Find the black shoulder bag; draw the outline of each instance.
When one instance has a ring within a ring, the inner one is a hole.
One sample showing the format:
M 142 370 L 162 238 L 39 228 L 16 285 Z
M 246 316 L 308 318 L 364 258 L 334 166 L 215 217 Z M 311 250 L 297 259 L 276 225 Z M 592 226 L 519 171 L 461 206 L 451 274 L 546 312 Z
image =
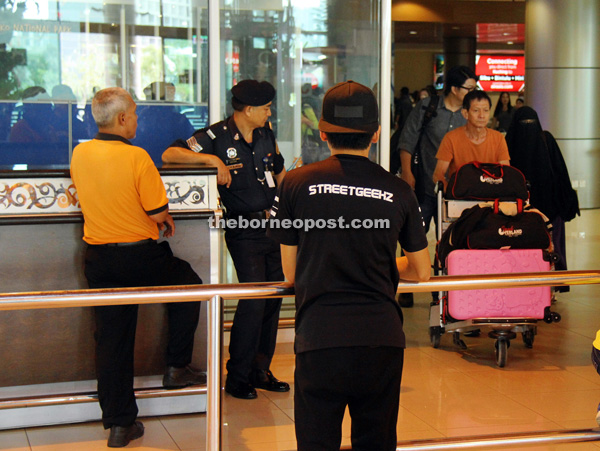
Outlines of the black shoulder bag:
M 437 95 L 433 95 L 429 104 L 426 108 L 419 133 L 419 137 L 411 160 L 411 170 L 415 178 L 415 193 L 420 201 L 425 193 L 424 194 L 424 189 L 422 181 L 427 175 L 424 170 L 422 162 L 421 149 L 421 143 L 424 133 L 426 127 L 437 114 L 437 110 L 439 99 Z

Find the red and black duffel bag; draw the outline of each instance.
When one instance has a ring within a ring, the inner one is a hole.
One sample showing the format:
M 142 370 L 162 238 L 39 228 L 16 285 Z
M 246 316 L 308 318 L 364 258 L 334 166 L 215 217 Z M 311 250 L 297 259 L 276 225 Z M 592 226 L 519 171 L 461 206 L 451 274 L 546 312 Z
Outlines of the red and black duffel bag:
M 475 161 L 462 165 L 451 177 L 447 186 L 445 195 L 446 199 L 494 200 L 498 199 L 502 201 L 528 200 L 529 196 L 526 180 L 522 172 L 515 167 L 494 163 L 483 163 Z
M 456 249 L 541 249 L 546 250 L 551 248 L 550 223 L 536 209 L 523 210 L 521 201 L 517 201 L 518 213 L 513 216 L 506 215 L 499 211 L 497 200 L 493 207 L 477 205 L 463 211 L 460 217 L 447 228 L 437 246 L 437 258 L 444 266 L 448 254 Z
M 549 249 L 551 245 L 551 236 L 549 232 L 550 225 L 537 210 L 522 210 L 520 203 L 518 213 L 514 216 L 505 215 L 498 211 L 498 203 L 497 200 L 494 209 L 489 208 L 488 213 L 484 215 L 477 228 L 467 234 L 467 249 Z

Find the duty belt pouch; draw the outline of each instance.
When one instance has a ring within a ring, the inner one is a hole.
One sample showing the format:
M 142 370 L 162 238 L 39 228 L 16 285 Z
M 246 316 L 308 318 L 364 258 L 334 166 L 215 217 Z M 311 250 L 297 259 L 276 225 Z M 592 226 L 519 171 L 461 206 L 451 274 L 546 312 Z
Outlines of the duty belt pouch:
M 461 166 L 451 177 L 446 190 L 446 199 L 455 199 L 490 200 L 513 201 L 519 199 L 526 201 L 529 197 L 526 180 L 522 172 L 512 166 L 493 163 L 483 163 L 475 161 Z
M 467 237 L 467 248 L 472 249 L 549 249 L 551 245 L 551 239 L 546 223 L 539 213 L 532 211 L 523 211 L 514 216 L 507 216 L 490 208 L 487 213 L 476 229 L 471 231 Z

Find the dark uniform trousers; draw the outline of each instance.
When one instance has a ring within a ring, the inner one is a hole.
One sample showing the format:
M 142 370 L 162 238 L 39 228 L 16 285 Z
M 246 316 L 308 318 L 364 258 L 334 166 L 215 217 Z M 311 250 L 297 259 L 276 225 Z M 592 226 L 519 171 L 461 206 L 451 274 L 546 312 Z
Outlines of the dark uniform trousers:
M 352 450 L 357 451 L 392 451 L 396 449 L 397 440 L 396 427 L 398 415 L 400 387 L 403 365 L 404 349 L 393 347 L 337 347 L 296 354 L 294 408 L 297 451 L 338 451 L 341 445 L 342 423 L 346 406 L 348 406 L 352 422 Z
M 138 412 L 133 389 L 134 365 L 134 350 L 138 305 L 95 306 L 96 330 L 96 368 L 98 384 L 98 396 L 101 409 L 103 425 L 107 429 L 113 425 L 127 426 L 134 422 Z M 187 262 L 173 256 L 167 241 L 159 243 L 150 240 L 141 244 L 130 246 L 88 245 L 85 258 L 85 274 L 90 288 L 110 288 L 199 284 L 203 282 Z M 166 354 L 166 366 L 184 367 L 191 362 L 195 330 L 199 321 L 200 302 L 167 303 L 169 336 Z
M 271 299 L 243 299 L 239 301 L 234 318 L 230 336 L 230 344 L 229 348 L 230 358 L 227 364 L 228 377 L 237 382 L 249 382 L 249 375 L 252 370 L 268 370 L 275 350 L 279 316 L 281 305 L 281 297 Z M 264 229 L 226 229 L 225 237 L 227 246 L 235 266 L 239 283 L 274 281 L 283 281 L 284 277 L 281 265 L 281 256 L 279 244 L 267 237 Z

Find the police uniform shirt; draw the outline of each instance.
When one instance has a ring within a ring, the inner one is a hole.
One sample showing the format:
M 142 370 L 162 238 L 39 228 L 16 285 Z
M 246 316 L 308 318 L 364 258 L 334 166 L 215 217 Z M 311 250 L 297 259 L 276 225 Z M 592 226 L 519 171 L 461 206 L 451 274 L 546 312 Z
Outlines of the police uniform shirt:
M 386 346 L 405 347 L 401 313 L 395 297 L 399 276 L 396 264 L 396 249 L 398 241 L 407 252 L 415 252 L 428 247 L 422 218 L 415 195 L 408 184 L 361 156 L 342 154 L 289 172 L 283 180 L 271 212 L 271 223 L 267 235 L 282 244 L 298 246 L 296 274 L 296 336 L 295 349 L 297 353 L 333 347 L 360 346 Z M 283 220 L 294 221 L 299 219 L 331 224 L 333 228 L 282 228 Z M 388 228 L 366 228 L 375 219 L 388 220 Z M 352 220 L 360 220 L 364 228 L 352 228 Z
M 272 205 L 276 190 L 276 186 L 269 186 L 269 177 L 281 172 L 284 167 L 284 158 L 277 150 L 274 134 L 269 126 L 254 129 L 252 143 L 247 143 L 238 129 L 232 116 L 225 120 L 212 125 L 205 129 L 197 130 L 187 141 L 177 140 L 172 146 L 183 147 L 194 151 L 215 155 L 223 161 L 230 171 L 232 179 L 229 189 L 224 185 L 218 185 L 219 191 L 222 201 L 229 212 L 242 213 L 257 212 L 269 209 Z

